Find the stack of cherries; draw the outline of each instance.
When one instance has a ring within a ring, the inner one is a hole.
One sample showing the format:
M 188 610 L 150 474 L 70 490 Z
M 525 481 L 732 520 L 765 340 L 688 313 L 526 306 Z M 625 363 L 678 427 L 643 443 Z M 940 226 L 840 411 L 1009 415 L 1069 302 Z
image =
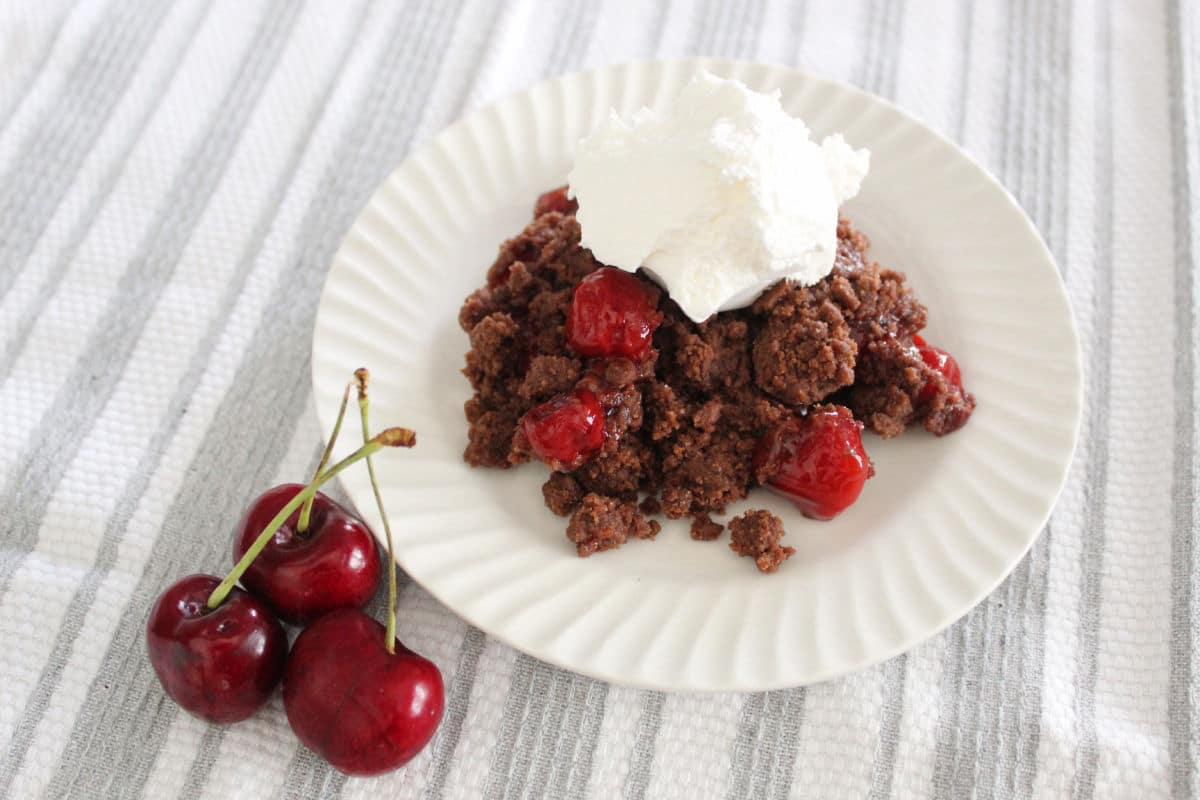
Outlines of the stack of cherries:
M 186 710 L 212 723 L 231 723 L 248 718 L 266 703 L 281 680 L 287 718 L 300 740 L 336 768 L 350 775 L 376 775 L 408 763 L 431 739 L 445 708 L 443 680 L 436 665 L 395 641 L 396 582 L 390 529 L 369 457 L 385 447 L 413 447 L 416 434 L 404 428 L 389 428 L 372 437 L 368 431 L 367 370 L 359 369 L 344 395 L 334 430 L 313 480 L 307 485 L 285 484 L 265 491 L 247 510 L 233 537 L 234 568 L 223 580 L 208 574 L 189 575 L 167 588 L 156 600 L 146 627 L 149 658 L 167 694 Z M 376 589 L 382 565 L 372 534 L 363 521 L 317 489 L 349 466 L 365 458 L 388 543 L 389 602 L 386 629 L 362 610 Z M 351 455 L 327 468 L 353 387 L 357 387 L 364 444 Z M 290 650 L 282 621 L 303 628 Z

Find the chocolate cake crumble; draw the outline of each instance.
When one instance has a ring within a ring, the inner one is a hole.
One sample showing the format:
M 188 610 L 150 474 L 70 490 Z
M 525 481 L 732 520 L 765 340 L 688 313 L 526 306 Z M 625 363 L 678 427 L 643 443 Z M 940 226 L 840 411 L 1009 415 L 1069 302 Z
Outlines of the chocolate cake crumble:
M 465 460 L 473 466 L 507 468 L 539 457 L 553 469 L 542 490 L 546 504 L 553 513 L 570 517 L 566 534 L 581 556 L 618 547 L 630 538 L 654 538 L 661 525 L 647 516 L 691 517 L 693 539 L 716 539 L 724 528 L 709 517 L 747 496 L 765 470 L 755 468 L 756 452 L 768 431 L 788 425 L 821 403 L 888 439 L 917 424 L 939 437 L 963 426 L 974 408 L 974 398 L 963 390 L 954 361 L 918 337 L 927 315 L 899 272 L 882 268 L 867 257 L 868 240 L 845 220 L 839 221 L 837 254 L 831 275 L 809 287 L 779 281 L 747 308 L 718 313 L 701 324 L 693 322 L 650 280 L 604 267 L 582 246 L 572 204 L 542 201 L 535 217 L 520 234 L 503 244 L 484 285 L 465 300 L 458 319 L 471 340 L 464 371 L 475 393 L 464 408 L 469 426 Z M 760 571 L 773 572 L 794 550 L 781 545 L 782 523 L 766 511 L 753 511 L 729 522 L 733 551 L 753 557 Z M 617 310 L 593 326 L 589 309 L 607 301 Z M 611 357 L 584 354 L 599 349 Z

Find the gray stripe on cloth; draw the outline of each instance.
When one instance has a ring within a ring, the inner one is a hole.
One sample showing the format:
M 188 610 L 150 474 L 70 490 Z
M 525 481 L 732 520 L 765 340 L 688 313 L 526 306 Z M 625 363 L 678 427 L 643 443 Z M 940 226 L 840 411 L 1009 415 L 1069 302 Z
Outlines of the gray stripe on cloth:
M 320 756 L 301 746 L 296 751 L 289 774 L 289 779 L 282 785 L 279 797 L 288 800 L 305 800 L 309 798 L 328 798 L 340 796 L 347 776 L 331 768 Z
M 1081 576 L 1074 706 L 1079 733 L 1071 795 L 1078 800 L 1093 797 L 1098 763 L 1098 748 L 1095 715 L 1095 690 L 1097 681 L 1103 552 L 1107 533 L 1105 511 L 1108 480 L 1112 318 L 1113 298 L 1113 228 L 1115 221 L 1113 189 L 1115 162 L 1111 106 L 1112 90 L 1112 8 L 1106 1 L 1097 12 L 1096 128 L 1095 243 L 1094 335 L 1088 396 L 1090 426 L 1083 529 L 1087 534 L 1083 537 L 1079 562 Z
M 159 105 L 153 102 L 145 104 L 131 134 L 127 136 L 120 152 L 114 157 L 98 184 L 88 204 L 76 221 L 64 244 L 54 256 L 45 278 L 39 286 L 34 298 L 16 311 L 18 319 L 0 354 L 0 384 L 7 379 L 21 354 L 38 319 L 57 291 L 66 273 L 75 262 L 78 252 L 105 206 L 118 180 L 125 170 L 130 154 L 141 139 Z M 195 31 L 199 29 L 213 5 L 205 3 L 196 5 L 196 17 L 187 28 L 193 32 L 185 46 L 178 48 L 154 82 L 150 97 L 159 98 L 166 92 L 195 40 Z
M 643 693 L 640 714 L 634 740 L 631 763 L 622 794 L 626 800 L 642 800 L 646 796 L 656 749 L 657 736 L 662 724 L 662 712 L 665 701 L 665 693 L 658 691 L 648 691 Z
M 994 633 L 994 604 L 990 599 L 983 603 L 975 617 L 979 624 L 968 628 L 968 645 L 964 654 L 964 670 L 963 691 L 959 697 L 958 723 L 959 727 L 955 768 L 950 785 L 950 797 L 962 797 L 964 791 L 969 795 L 973 787 L 978 753 L 977 746 L 981 691 L 983 686 L 983 668 L 991 652 L 987 645 Z
M 349 126 L 300 227 L 301 234 L 273 291 L 291 299 L 287 304 L 273 304 L 259 321 L 230 389 L 218 407 L 204 441 L 192 461 L 191 472 L 208 478 L 187 483 L 174 501 L 121 622 L 110 643 L 65 748 L 50 794 L 61 797 L 79 775 L 97 775 L 121 766 L 121 756 L 105 760 L 91 734 L 102 726 L 113 739 L 130 746 L 148 742 L 154 758 L 177 708 L 165 700 L 140 646 L 141 625 L 155 594 L 186 567 L 226 564 L 226 536 L 198 537 L 180 534 L 204 529 L 225 530 L 234 523 L 241 507 L 272 478 L 287 443 L 278 439 L 278 430 L 294 430 L 308 398 L 307 369 L 309 335 L 325 270 L 341 236 L 368 193 L 407 146 L 417 111 L 421 106 L 445 31 L 436 25 L 410 35 L 412 16 L 402 11 L 396 16 L 396 30 L 373 72 L 399 78 L 372 81 L 365 91 L 357 120 Z M 419 63 L 406 69 L 407 56 Z
M 784 800 L 791 796 L 791 788 L 794 776 L 794 767 L 799 744 L 799 737 L 806 710 L 807 690 L 802 688 L 787 691 L 787 704 L 780 726 L 778 752 L 773 771 L 771 797 L 775 800 Z
M 227 726 L 219 725 L 209 725 L 205 729 L 195 756 L 190 765 L 179 797 L 190 798 L 198 798 L 217 759 Z
M 1019 704 L 1005 707 L 1000 701 L 1001 694 L 1016 685 L 1012 679 L 1022 648 L 1023 630 L 1017 628 L 1023 621 L 1023 615 L 1018 607 L 1018 597 L 1027 592 L 1031 559 L 1025 558 L 1018 564 L 1009 577 L 995 593 L 996 622 L 989 630 L 986 645 L 987 658 L 983 670 L 979 703 L 982 715 L 975 738 L 975 763 L 969 786 L 981 797 L 993 796 L 996 781 L 1001 719 L 1009 720 L 1014 713 L 1019 713 Z
M 800 745 L 800 729 L 804 725 L 805 704 L 808 699 L 808 690 L 802 687 L 787 691 L 787 704 L 779 729 L 779 758 L 775 759 L 774 775 L 770 784 L 774 789 L 770 796 L 775 800 L 785 800 L 792 795 L 792 778 L 796 769 L 796 752 Z
M 722 5 L 716 0 L 703 0 L 703 5 L 699 10 L 693 13 L 693 25 L 689 39 L 688 54 L 702 56 L 715 55 L 715 35 L 720 29 L 719 21 L 714 19 L 716 12 Z
M 724 51 L 729 57 L 750 60 L 754 60 L 757 55 L 763 27 L 762 22 L 766 13 L 767 0 L 752 0 L 740 4 L 742 13 L 739 19 L 732 21 L 728 29 L 730 36 Z
M 555 757 L 551 761 L 548 772 L 540 782 L 535 776 L 535 785 L 545 785 L 547 796 L 554 798 L 560 798 L 565 796 L 573 768 L 580 758 L 580 748 L 590 746 L 582 741 L 584 730 L 584 719 L 587 709 L 588 693 L 594 683 L 587 680 L 581 676 L 577 676 L 576 680 L 572 682 L 566 713 L 561 726 L 561 734 L 564 738 Z M 539 762 L 539 771 L 543 768 Z M 594 747 L 595 741 L 589 744 Z
M 771 691 L 766 694 L 761 730 L 754 756 L 754 762 L 751 766 L 751 777 L 749 797 L 757 798 L 767 796 L 769 786 L 774 777 L 774 769 L 777 759 L 777 747 L 782 718 L 786 715 L 788 697 L 785 691 Z
M 1053 523 L 1046 527 L 1034 548 L 1031 560 L 1032 575 L 1029 582 L 1026 604 L 1027 631 L 1025 635 L 1026 649 L 1022 651 L 1021 669 L 1017 673 L 1018 683 L 1011 682 L 1005 696 L 1005 704 L 1010 703 L 1015 695 L 1019 703 L 1019 714 L 1009 720 L 1003 730 L 1005 749 L 1001 758 L 1006 770 L 1003 796 L 1031 798 L 1038 767 L 1037 756 L 1040 742 L 1045 653 L 1045 624 L 1049 583 L 1049 570 L 1053 541 Z
M 122 2 L 111 4 L 111 11 L 98 22 L 67 74 L 62 93 L 31 129 L 0 183 L 0 263 L 7 267 L 0 271 L 0 299 L 7 293 L 24 263 L 51 220 L 55 209 L 73 182 L 83 162 L 126 91 L 146 48 L 171 7 L 168 3 Z
M 503 796 L 515 748 L 529 701 L 533 673 L 538 661 L 521 653 L 515 662 L 497 733 L 497 739 L 483 793 L 484 798 L 499 798 Z
M 787 51 L 794 58 L 801 52 L 802 38 L 807 29 L 809 6 L 808 0 L 794 0 L 788 6 L 790 12 L 787 16 L 786 24 L 788 33 L 796 47 L 795 51 Z
M 871 777 L 870 800 L 884 800 L 891 795 L 895 764 L 900 735 L 899 730 L 903 715 L 907 660 L 906 654 L 886 661 L 883 667 L 882 715 L 879 737 L 874 755 Z
M 278 3 L 279 15 L 265 15 L 202 139 L 187 157 L 167 196 L 117 284 L 117 289 L 91 332 L 89 340 L 32 433 L 0 497 L 23 512 L 0 526 L 0 535 L 10 549 L 0 552 L 0 599 L 7 591 L 16 570 L 34 546 L 48 505 L 86 437 L 118 385 L 149 318 L 172 277 L 190 237 L 228 165 L 228 161 L 282 51 L 299 11 L 293 4 Z
M 854 81 L 861 87 L 867 88 L 878 85 L 876 64 L 880 56 L 880 40 L 884 14 L 879 8 L 879 0 L 862 0 L 866 5 L 865 12 L 866 26 L 863 35 L 863 45 L 862 56 L 858 62 L 858 73 Z
M 491 3 L 492 13 L 490 20 L 487 24 L 483 42 L 478 46 L 474 63 L 470 69 L 470 77 L 463 82 L 455 97 L 455 100 L 451 107 L 455 110 L 447 122 L 452 122 L 464 113 L 472 90 L 479 82 L 486 60 L 486 53 L 493 44 L 497 33 L 500 29 L 507 12 L 511 12 L 517 8 L 516 4 L 496 3 Z
M 969 55 L 975 30 L 974 23 L 974 3 L 958 3 L 959 36 L 961 40 L 960 51 L 962 57 L 959 69 L 957 70 L 958 90 L 957 116 L 955 122 L 954 131 L 957 143 L 962 144 L 965 138 L 968 104 L 970 100 L 970 78 L 972 61 Z
M 731 753 L 730 765 L 726 795 L 727 800 L 738 800 L 747 796 L 754 755 L 754 747 L 762 722 L 766 699 L 766 692 L 758 692 L 746 696 L 741 710 Z
M 580 744 L 575 762 L 572 767 L 566 797 L 570 800 L 581 800 L 587 795 L 587 788 L 592 772 L 595 750 L 600 738 L 601 727 L 605 714 L 609 685 L 595 681 L 585 681 L 587 691 L 585 710 L 580 732 Z
M 787 718 L 791 699 L 791 692 L 786 690 L 778 690 L 767 693 L 764 709 L 763 728 L 755 754 L 755 761 L 751 777 L 751 791 L 750 796 L 755 798 L 768 796 L 769 790 L 773 788 L 779 757 L 778 748 L 783 720 Z
M 1175 362 L 1174 367 L 1175 426 L 1172 553 L 1170 663 L 1168 679 L 1168 741 L 1172 796 L 1176 798 L 1194 797 L 1193 771 L 1200 756 L 1200 743 L 1194 739 L 1192 690 L 1194 649 L 1200 636 L 1200 621 L 1194 616 L 1193 605 L 1196 588 L 1196 536 L 1195 479 L 1195 399 L 1194 280 L 1198 265 L 1194 239 L 1192 196 L 1193 188 L 1189 148 L 1200 146 L 1194 126 L 1196 120 L 1188 118 L 1187 89 L 1194 63 L 1186 59 L 1184 38 L 1189 30 L 1181 0 L 1168 0 L 1167 44 L 1170 99 L 1172 186 L 1174 217 Z
M 546 711 L 540 726 L 540 740 L 534 753 L 527 783 L 530 788 L 528 794 L 518 796 L 538 797 L 547 796 L 550 788 L 550 779 L 556 765 L 569 763 L 575 754 L 583 708 L 582 698 L 586 696 L 586 677 L 567 672 L 568 680 L 555 682 L 553 690 L 555 695 Z
M 73 11 L 80 7 L 76 4 L 70 4 L 61 14 L 56 22 L 54 31 L 50 36 L 34 62 L 30 66 L 26 73 L 13 78 L 17 86 L 17 90 L 3 109 L 0 109 L 0 137 L 4 134 L 13 119 L 37 85 L 62 37 L 64 30 L 69 22 Z
M 432 745 L 434 755 L 422 794 L 423 800 L 433 800 L 442 797 L 451 762 L 461 736 L 463 725 L 470 702 L 479 660 L 487 642 L 486 636 L 477 628 L 470 625 L 461 646 L 453 681 L 449 689 L 445 714 Z
M 953 625 L 948 631 L 939 690 L 931 795 L 945 798 L 950 792 L 959 732 L 958 719 L 958 698 L 962 689 L 966 638 L 969 627 L 965 619 Z
M 573 677 L 572 673 L 555 668 L 544 662 L 536 661 L 533 672 L 533 678 L 530 688 L 530 701 L 527 705 L 525 716 L 520 725 L 517 743 L 503 791 L 503 796 L 507 798 L 524 798 L 534 754 L 540 743 L 540 733 L 553 717 L 565 710 L 566 700 L 563 688 L 569 684 Z M 531 796 L 539 796 L 538 787 L 531 787 Z

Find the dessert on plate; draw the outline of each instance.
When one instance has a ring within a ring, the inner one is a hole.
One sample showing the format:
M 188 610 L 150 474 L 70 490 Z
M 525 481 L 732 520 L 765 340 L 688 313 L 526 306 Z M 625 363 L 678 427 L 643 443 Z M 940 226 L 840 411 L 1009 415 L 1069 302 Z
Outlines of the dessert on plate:
M 837 209 L 857 192 L 868 170 L 869 155 L 833 135 L 819 142 L 771 96 L 754 92 L 739 83 L 702 74 L 661 114 L 644 109 L 625 121 L 613 114 L 579 146 L 568 185 L 538 197 L 531 223 L 501 247 L 483 286 L 465 300 L 458 319 L 471 340 L 464 371 L 475 392 L 465 407 L 469 428 L 465 460 L 473 466 L 505 468 L 538 459 L 551 470 L 542 492 L 549 510 L 569 518 L 565 531 L 581 557 L 618 547 L 631 538 L 653 539 L 662 527 L 655 517 L 690 518 L 692 539 L 718 540 L 725 526 L 711 518 L 761 486 L 788 497 L 808 518 L 829 519 L 851 506 L 874 471 L 863 444 L 864 429 L 889 439 L 916 425 L 940 437 L 965 425 L 975 405 L 953 357 L 921 338 L 928 313 L 899 274 L 870 260 L 867 240 Z M 731 549 L 765 572 L 774 572 L 791 555 L 780 520 L 768 511 L 752 510 L 728 522 Z

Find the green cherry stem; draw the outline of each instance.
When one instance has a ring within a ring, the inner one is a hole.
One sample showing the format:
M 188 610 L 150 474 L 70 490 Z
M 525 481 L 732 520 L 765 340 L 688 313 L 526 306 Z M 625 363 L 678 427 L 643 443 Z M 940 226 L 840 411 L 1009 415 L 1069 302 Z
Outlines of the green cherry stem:
M 350 393 L 356 382 L 350 381 L 345 387 L 338 414 L 332 432 L 319 463 L 314 472 L 313 477 L 314 481 L 319 477 L 331 458 L 334 447 L 339 435 L 347 407 Z M 311 511 L 315 498 L 315 494 L 303 504 L 296 528 L 297 532 L 302 534 L 307 531 L 310 521 Z
M 370 481 L 379 512 L 383 522 L 388 553 L 388 579 L 389 598 L 385 639 L 387 651 L 394 654 L 395 648 L 396 610 L 398 589 L 394 557 L 394 549 L 393 538 L 388 517 L 385 510 L 371 458 L 368 454 L 366 461 Z M 363 439 L 369 442 L 368 403 L 368 394 L 367 387 L 370 373 L 364 368 L 360 368 L 354 373 L 358 386 L 358 397 Z
M 373 437 L 357 450 L 321 474 L 287 503 L 267 525 L 262 532 L 226 577 L 211 593 L 206 604 L 209 609 L 215 609 L 223 602 L 248 568 L 291 514 L 295 512 L 305 501 L 314 496 L 319 487 L 351 465 L 386 447 L 411 447 L 415 442 L 415 434 L 410 430 L 393 426 Z

